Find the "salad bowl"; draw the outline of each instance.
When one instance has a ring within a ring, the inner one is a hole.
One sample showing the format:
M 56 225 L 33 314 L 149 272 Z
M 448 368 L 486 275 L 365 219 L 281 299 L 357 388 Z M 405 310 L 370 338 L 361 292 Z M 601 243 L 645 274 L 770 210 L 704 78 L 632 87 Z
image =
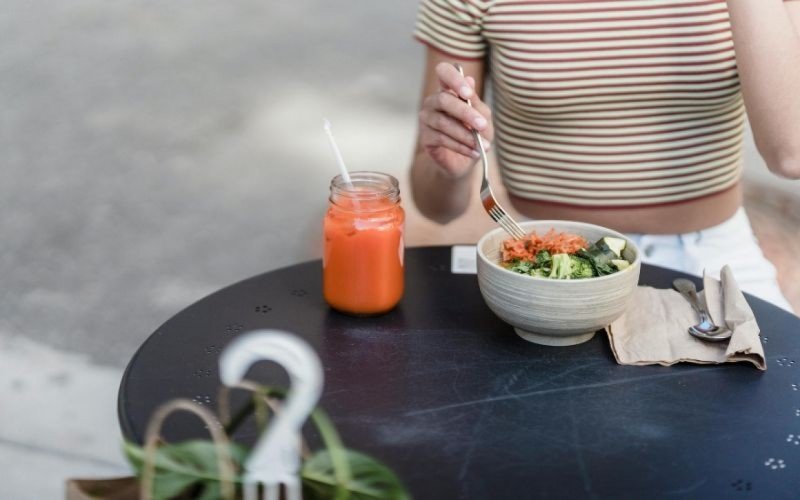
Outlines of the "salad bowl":
M 591 339 L 596 331 L 605 327 L 624 313 L 637 286 L 641 265 L 640 253 L 633 242 L 622 234 L 607 228 L 587 223 L 553 220 L 539 220 L 519 223 L 527 233 L 543 234 L 552 229 L 581 236 L 590 242 L 610 237 L 625 240 L 625 245 L 620 255 L 631 264 L 611 274 L 581 279 L 554 279 L 523 274 L 506 269 L 502 264 L 502 244 L 509 236 L 500 228 L 494 229 L 482 237 L 477 245 L 477 276 L 481 293 L 489 308 L 504 321 L 510 324 L 521 338 L 534 343 L 552 346 L 566 346 L 580 344 Z

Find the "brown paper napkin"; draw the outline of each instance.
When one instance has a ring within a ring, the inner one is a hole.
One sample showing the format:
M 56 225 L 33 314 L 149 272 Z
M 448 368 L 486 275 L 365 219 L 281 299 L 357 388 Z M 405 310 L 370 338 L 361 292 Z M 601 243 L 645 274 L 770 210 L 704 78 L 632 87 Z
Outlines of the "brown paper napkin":
M 759 334 L 759 329 L 752 311 L 737 284 L 729 267 L 722 268 L 720 282 L 706 275 L 703 279 L 705 300 L 712 318 L 717 325 L 725 325 L 734 332 L 730 340 L 716 343 L 702 341 L 688 334 L 687 327 L 698 322 L 698 315 L 677 291 L 638 287 L 625 314 L 615 321 L 606 329 L 613 353 L 618 363 L 628 365 L 643 365 L 658 364 L 667 366 L 680 362 L 711 364 L 746 361 L 751 363 L 761 370 L 766 370 L 766 362 Z

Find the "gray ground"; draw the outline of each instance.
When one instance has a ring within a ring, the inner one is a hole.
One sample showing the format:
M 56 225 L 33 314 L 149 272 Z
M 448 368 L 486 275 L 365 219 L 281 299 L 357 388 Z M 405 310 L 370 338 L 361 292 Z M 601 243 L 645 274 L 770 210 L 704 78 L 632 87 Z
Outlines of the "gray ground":
M 97 361 L 121 367 L 151 330 L 180 307 L 218 287 L 262 271 L 317 256 L 319 226 L 329 180 L 336 168 L 322 133 L 322 116 L 328 116 L 352 167 L 402 170 L 410 153 L 406 146 L 412 139 L 421 50 L 409 36 L 416 6 L 367 1 L 107 2 L 96 1 L 34 2 L 6 2 L 0 14 L 0 101 L 3 105 L 0 139 L 0 233 L 2 237 L 0 327 L 5 334 L 19 334 L 58 347 L 89 353 Z M 367 134 L 371 143 L 359 150 Z
M 200 1 L 5 0 L 0 17 L 0 349 L 0 499 L 60 498 L 63 477 L 112 475 L 127 472 L 118 450 L 115 399 L 121 371 L 137 347 L 158 325 L 185 306 L 217 288 L 257 273 L 319 256 L 320 224 L 329 180 L 336 170 L 321 128 L 322 117 L 329 117 L 351 169 L 377 169 L 403 176 L 412 144 L 423 50 L 410 37 L 417 2 L 319 1 Z M 418 231 L 458 240 L 451 230 L 420 224 Z

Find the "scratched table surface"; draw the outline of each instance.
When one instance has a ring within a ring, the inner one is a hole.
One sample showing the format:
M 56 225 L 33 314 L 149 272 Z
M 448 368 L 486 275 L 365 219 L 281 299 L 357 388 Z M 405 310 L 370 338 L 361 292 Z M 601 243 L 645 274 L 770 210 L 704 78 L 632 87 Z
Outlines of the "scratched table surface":
M 603 333 L 581 345 L 563 348 L 544 347 L 524 342 L 483 303 L 475 276 L 450 274 L 450 247 L 407 249 L 406 296 L 393 312 L 376 318 L 354 318 L 329 310 L 321 295 L 321 263 L 315 261 L 263 274 L 218 291 L 180 312 L 153 333 L 131 360 L 121 384 L 118 405 L 121 427 L 126 437 L 141 442 L 149 415 L 161 403 L 180 396 L 214 408 L 218 386 L 217 365 L 220 349 L 241 332 L 262 328 L 277 328 L 297 333 L 313 345 L 325 366 L 325 388 L 320 404 L 329 412 L 348 446 L 381 458 L 397 472 L 416 499 L 621 498 L 797 498 L 800 494 L 800 319 L 756 298 L 748 297 L 760 324 L 769 370 L 761 373 L 748 364 L 627 367 L 616 364 Z M 203 426 L 189 416 L 177 415 L 168 420 L 164 435 L 171 440 L 206 436 Z M 666 289 L 679 273 L 643 265 L 640 283 Z M 275 384 L 287 384 L 286 373 L 263 361 L 248 372 L 248 378 Z M 253 426 L 244 426 L 234 438 L 251 444 L 257 435 Z M 311 445 L 319 442 L 309 429 Z

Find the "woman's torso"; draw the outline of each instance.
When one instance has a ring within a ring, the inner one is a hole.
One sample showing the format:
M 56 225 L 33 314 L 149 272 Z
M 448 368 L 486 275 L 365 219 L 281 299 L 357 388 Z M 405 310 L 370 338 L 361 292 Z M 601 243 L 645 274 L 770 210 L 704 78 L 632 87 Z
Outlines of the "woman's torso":
M 630 232 L 668 233 L 692 231 L 715 225 L 729 218 L 739 206 L 742 140 L 745 119 L 726 0 L 520 1 L 499 0 L 483 4 L 481 31 L 489 46 L 497 152 L 506 185 L 518 210 L 531 217 L 586 220 Z

